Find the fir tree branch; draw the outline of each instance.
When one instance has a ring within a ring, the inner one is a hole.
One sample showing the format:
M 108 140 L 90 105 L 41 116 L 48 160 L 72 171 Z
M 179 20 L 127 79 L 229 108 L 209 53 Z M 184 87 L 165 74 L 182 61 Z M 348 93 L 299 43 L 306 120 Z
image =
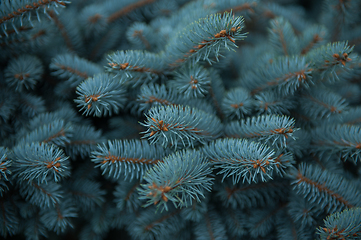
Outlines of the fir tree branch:
M 296 168 L 290 172 L 290 176 L 294 181 L 290 184 L 294 185 L 294 189 L 299 194 L 306 198 L 310 202 L 317 202 L 321 208 L 326 208 L 327 212 L 331 213 L 346 207 L 349 208 L 360 205 L 359 200 L 361 192 L 357 190 L 355 185 L 345 179 L 340 178 L 340 176 L 326 170 L 322 170 L 321 167 L 309 165 L 302 163 L 297 170 Z
M 360 238 L 361 234 L 361 208 L 352 208 L 342 211 L 343 212 L 338 212 L 328 216 L 324 221 L 325 227 L 320 227 L 317 229 L 317 233 L 321 238 L 322 240 L 331 239 L 355 239 Z
M 126 180 L 130 174 L 130 179 L 137 178 L 139 179 L 155 164 L 162 161 L 162 157 L 165 155 L 165 151 L 161 147 L 154 145 L 149 145 L 149 143 L 143 140 L 115 140 L 98 145 L 97 150 L 93 151 L 91 157 L 93 162 L 96 163 L 96 167 L 100 167 L 105 175 L 106 174 L 110 177 L 118 179 L 123 175 Z M 131 170 L 136 167 L 138 171 Z
M 28 15 L 30 20 L 30 11 L 38 10 L 40 8 L 44 8 L 45 11 L 49 6 L 53 7 L 66 6 L 67 3 L 71 3 L 69 1 L 57 0 L 41 0 L 39 1 L 28 0 L 19 2 L 21 1 L 8 2 L 4 1 L 0 6 L 1 11 L 0 20 L 0 24 L 3 24 L 7 22 L 12 20 L 17 17 L 23 17 L 24 15 Z
M 148 171 L 144 178 L 146 182 L 139 187 L 140 199 L 146 199 L 147 201 L 144 206 L 148 206 L 152 204 L 156 205 L 162 209 L 168 210 L 167 202 L 170 201 L 177 207 L 186 207 L 191 205 L 191 200 L 195 199 L 200 202 L 200 197 L 204 197 L 204 191 L 210 191 L 212 178 L 207 176 L 211 174 L 211 170 L 202 153 L 194 150 L 187 150 L 174 153 L 169 156 L 164 158 L 162 162 L 158 162 L 155 166 Z
M 204 143 L 219 136 L 222 128 L 220 121 L 217 117 L 200 110 L 194 108 L 178 106 L 168 106 L 155 107 L 151 108 L 146 116 L 147 120 L 142 125 L 148 128 L 144 133 L 144 138 L 148 138 L 153 143 L 159 142 L 164 147 L 170 146 L 176 149 L 178 145 L 185 147 L 192 146 L 197 142 Z M 204 116 L 203 120 L 198 118 L 200 114 Z

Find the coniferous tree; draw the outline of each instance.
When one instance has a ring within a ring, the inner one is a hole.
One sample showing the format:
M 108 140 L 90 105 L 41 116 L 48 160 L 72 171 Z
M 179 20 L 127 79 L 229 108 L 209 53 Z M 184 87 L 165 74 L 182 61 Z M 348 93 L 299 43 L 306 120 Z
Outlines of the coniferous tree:
M 360 164 L 361 152 L 360 107 L 361 99 L 360 18 L 361 4 L 358 0 L 340 1 L 336 0 L 310 1 L 306 12 L 304 1 L 286 0 L 89 0 L 2 0 L 0 7 L 0 239 L 114 239 L 191 239 L 359 239 L 361 235 L 361 171 Z

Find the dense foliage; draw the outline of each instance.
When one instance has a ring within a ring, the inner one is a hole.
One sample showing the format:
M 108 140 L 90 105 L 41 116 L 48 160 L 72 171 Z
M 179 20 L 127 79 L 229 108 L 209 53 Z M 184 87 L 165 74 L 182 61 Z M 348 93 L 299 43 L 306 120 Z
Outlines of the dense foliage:
M 361 106 L 361 60 L 359 55 L 361 39 L 361 0 L 298 1 L 294 0 L 130 0 L 0 0 L 0 236 L 6 239 L 73 239 L 90 240 L 113 239 L 155 240 L 162 239 L 270 239 L 278 240 L 303 239 L 361 239 Z

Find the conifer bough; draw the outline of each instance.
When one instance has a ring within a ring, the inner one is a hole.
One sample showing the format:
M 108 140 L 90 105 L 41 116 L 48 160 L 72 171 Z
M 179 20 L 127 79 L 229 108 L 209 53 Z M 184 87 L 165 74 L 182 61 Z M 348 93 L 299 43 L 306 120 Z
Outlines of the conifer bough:
M 238 239 L 308 240 L 315 239 L 360 239 L 360 208 L 361 107 L 361 91 L 360 24 L 361 0 L 323 0 L 323 7 L 314 7 L 320 1 L 308 1 L 313 14 L 305 14 L 299 0 L 75 0 L 71 2 L 62 0 L 0 0 L 0 238 L 9 238 L 36 240 L 44 238 L 59 239 L 99 240 L 126 236 L 131 240 Z M 243 16 L 250 34 L 246 33 Z
M 13 1 L 2 1 L 0 4 L 0 24 L 6 36 L 7 34 L 6 30 L 7 28 L 7 23 L 11 21 L 15 31 L 18 31 L 14 24 L 14 20 L 17 18 L 21 18 L 21 27 L 23 24 L 23 18 L 31 24 L 32 24 L 31 19 L 31 15 L 32 11 L 35 11 L 39 22 L 40 20 L 39 11 L 41 8 L 45 12 L 50 9 L 54 9 L 58 7 L 64 7 L 71 2 L 70 1 L 56 0 L 17 0 Z
M 148 138 L 153 143 L 158 143 L 165 147 L 177 148 L 180 144 L 180 147 L 189 147 L 193 146 L 198 142 L 203 144 L 210 140 L 217 138 L 220 134 L 222 129 L 222 125 L 219 119 L 215 116 L 194 108 L 180 106 L 159 106 L 151 108 L 146 116 L 147 120 L 142 125 L 148 128 L 144 133 L 143 138 Z
M 128 76 L 139 78 L 146 80 L 159 76 L 175 68 L 180 66 L 188 60 L 193 59 L 197 62 L 201 60 L 211 62 L 215 61 L 212 58 L 218 59 L 223 49 L 234 50 L 237 46 L 236 41 L 244 39 L 246 34 L 241 32 L 244 26 L 244 21 L 243 17 L 235 17 L 232 12 L 227 12 L 223 14 L 213 14 L 206 18 L 201 19 L 194 23 L 190 24 L 172 38 L 173 40 L 166 47 L 164 51 L 158 54 L 136 50 L 128 51 L 118 51 L 113 53 L 108 56 L 109 71 L 116 73 L 123 72 Z
M 150 169 L 144 177 L 146 184 L 142 184 L 139 189 L 140 195 L 140 199 L 148 199 L 146 206 L 153 204 L 157 206 L 158 202 L 163 208 L 168 209 L 167 202 L 170 201 L 177 207 L 186 207 L 190 205 L 192 199 L 201 202 L 200 197 L 204 197 L 205 190 L 210 191 L 212 183 L 212 178 L 209 176 L 212 172 L 209 164 L 204 156 L 200 151 L 192 150 L 186 150 L 184 151 L 180 151 L 165 158 L 154 167 Z
M 192 58 L 197 61 L 201 60 L 210 62 L 215 61 L 210 58 L 210 55 L 218 60 L 220 53 L 223 49 L 231 50 L 237 47 L 236 42 L 245 38 L 246 34 L 241 32 L 244 26 L 244 21 L 243 17 L 235 17 L 232 12 L 226 12 L 223 14 L 213 14 L 206 18 L 201 19 L 191 24 L 186 27 L 176 35 L 174 36 L 174 40 L 165 48 L 165 54 L 168 58 L 169 66 L 172 67 L 178 66 Z

